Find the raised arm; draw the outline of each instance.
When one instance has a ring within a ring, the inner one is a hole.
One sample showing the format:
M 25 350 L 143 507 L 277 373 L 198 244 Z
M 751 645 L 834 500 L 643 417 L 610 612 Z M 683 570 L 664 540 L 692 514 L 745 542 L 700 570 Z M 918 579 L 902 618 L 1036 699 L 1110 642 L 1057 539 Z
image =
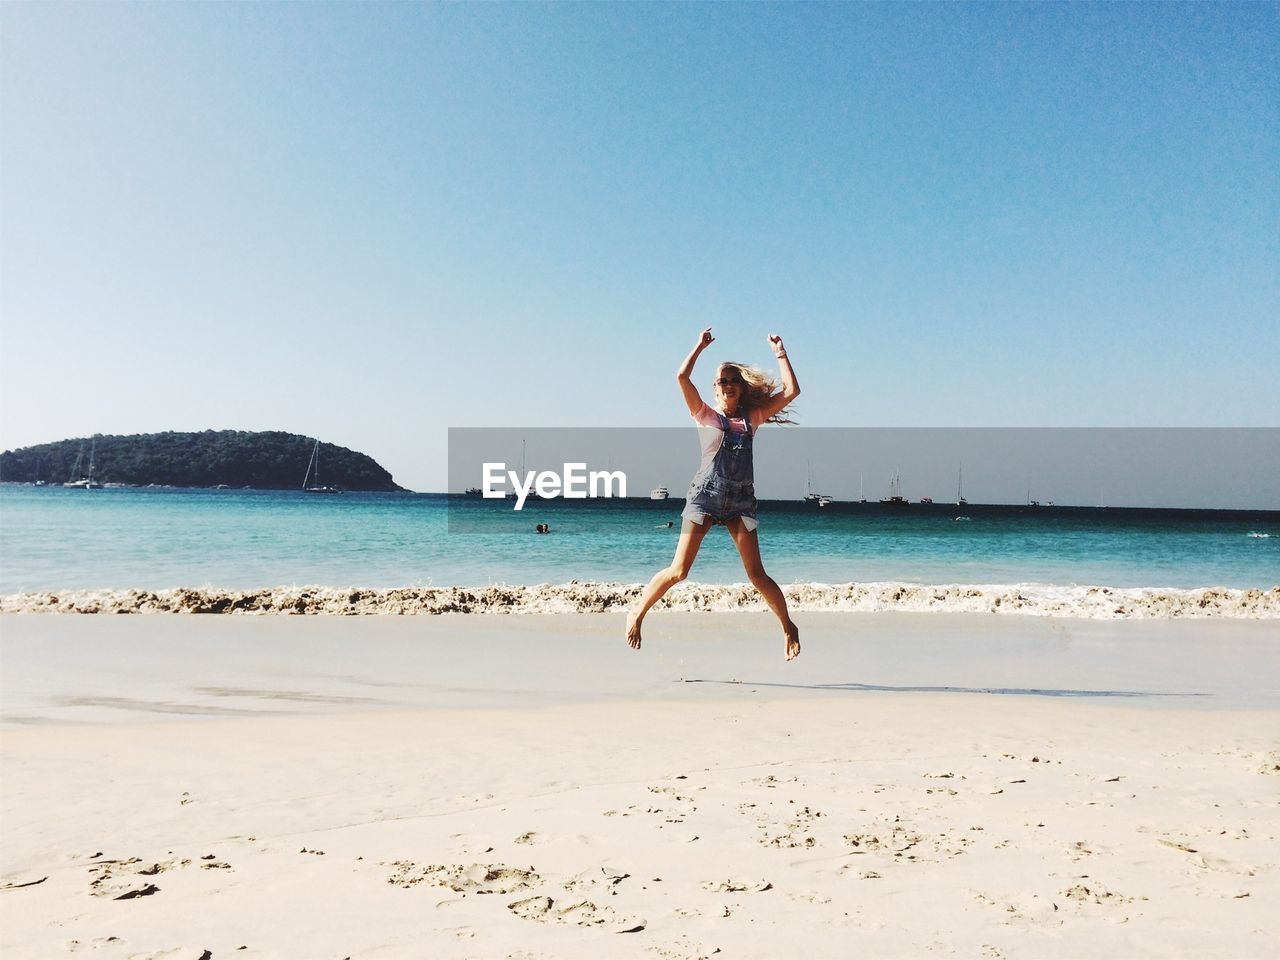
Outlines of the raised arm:
M 703 401 L 691 378 L 692 371 L 699 356 L 715 339 L 711 334 L 711 328 L 707 328 L 701 334 L 698 342 L 686 358 L 677 373 L 677 380 L 691 415 L 696 416 L 701 412 Z
M 782 391 L 761 406 L 762 422 L 776 415 L 799 396 L 800 388 L 781 337 L 775 334 L 769 334 L 768 341 L 770 346 L 779 362 L 782 381 Z

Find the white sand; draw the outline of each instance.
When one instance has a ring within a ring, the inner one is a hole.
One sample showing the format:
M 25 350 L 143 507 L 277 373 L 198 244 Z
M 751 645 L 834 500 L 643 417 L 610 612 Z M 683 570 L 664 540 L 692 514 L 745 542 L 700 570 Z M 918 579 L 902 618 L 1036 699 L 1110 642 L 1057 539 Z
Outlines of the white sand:
M 1280 935 L 1280 713 L 1273 704 L 1277 638 L 1251 624 L 1087 623 L 937 615 L 809 615 L 802 659 L 788 666 L 764 616 L 673 614 L 654 618 L 642 654 L 622 645 L 619 617 L 320 619 L 6 617 L 1 621 L 3 801 L 0 840 L 0 950 L 6 958 L 86 953 L 103 957 L 773 957 L 793 956 L 1268 957 Z M 1205 695 L 1140 697 L 921 692 L 927 686 Z

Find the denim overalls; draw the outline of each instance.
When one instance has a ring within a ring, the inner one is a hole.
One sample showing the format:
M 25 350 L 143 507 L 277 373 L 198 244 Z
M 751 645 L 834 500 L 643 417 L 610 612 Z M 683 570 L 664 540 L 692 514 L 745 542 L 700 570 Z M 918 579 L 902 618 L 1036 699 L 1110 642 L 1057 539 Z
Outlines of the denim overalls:
M 745 419 L 746 430 L 740 434 L 731 430 L 728 418 L 717 411 L 721 429 L 723 433 L 721 443 L 710 466 L 695 474 L 686 497 L 686 504 L 681 516 L 699 523 L 704 517 L 714 523 L 722 523 L 735 517 L 756 518 L 757 501 L 754 493 L 753 474 L 753 436 L 749 415 Z

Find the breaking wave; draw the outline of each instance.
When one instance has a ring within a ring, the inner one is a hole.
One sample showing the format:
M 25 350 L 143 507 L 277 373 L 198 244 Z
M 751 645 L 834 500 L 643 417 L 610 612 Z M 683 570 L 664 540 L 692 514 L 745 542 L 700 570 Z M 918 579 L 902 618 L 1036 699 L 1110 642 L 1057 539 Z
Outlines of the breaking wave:
M 572 581 L 559 585 L 464 587 L 412 587 L 381 589 L 316 587 L 279 587 L 244 591 L 215 589 L 49 591 L 0 595 L 0 613 L 202 613 L 320 615 L 621 612 L 639 596 L 641 584 Z M 924 585 L 901 583 L 806 584 L 784 586 L 790 609 L 801 612 L 852 611 L 966 612 L 1095 619 L 1231 618 L 1280 620 L 1280 586 L 1263 589 L 1195 588 L 1122 588 L 1033 584 L 997 585 Z M 748 584 L 720 585 L 684 583 L 671 590 L 657 608 L 680 611 L 763 611 L 767 608 L 757 591 Z

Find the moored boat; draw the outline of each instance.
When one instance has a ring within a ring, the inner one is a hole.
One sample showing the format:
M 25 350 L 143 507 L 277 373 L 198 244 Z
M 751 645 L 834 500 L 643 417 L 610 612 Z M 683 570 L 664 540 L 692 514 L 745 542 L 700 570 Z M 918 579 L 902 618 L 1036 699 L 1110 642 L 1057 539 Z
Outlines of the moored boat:
M 93 479 L 95 461 L 96 445 L 96 439 L 91 445 L 88 469 L 87 473 L 80 474 L 80 466 L 83 456 L 83 444 L 72 469 L 72 479 L 62 485 L 67 488 L 80 489 L 102 489 L 102 484 Z
M 901 493 L 901 482 L 899 473 L 895 473 L 891 481 L 890 490 L 890 495 L 885 498 L 881 498 L 879 502 L 882 504 L 895 505 L 907 505 L 908 501 Z
M 302 487 L 303 492 L 315 494 L 338 494 L 342 492 L 339 488 L 321 484 L 319 480 L 319 453 L 320 441 L 316 438 L 310 461 L 304 479 Z

